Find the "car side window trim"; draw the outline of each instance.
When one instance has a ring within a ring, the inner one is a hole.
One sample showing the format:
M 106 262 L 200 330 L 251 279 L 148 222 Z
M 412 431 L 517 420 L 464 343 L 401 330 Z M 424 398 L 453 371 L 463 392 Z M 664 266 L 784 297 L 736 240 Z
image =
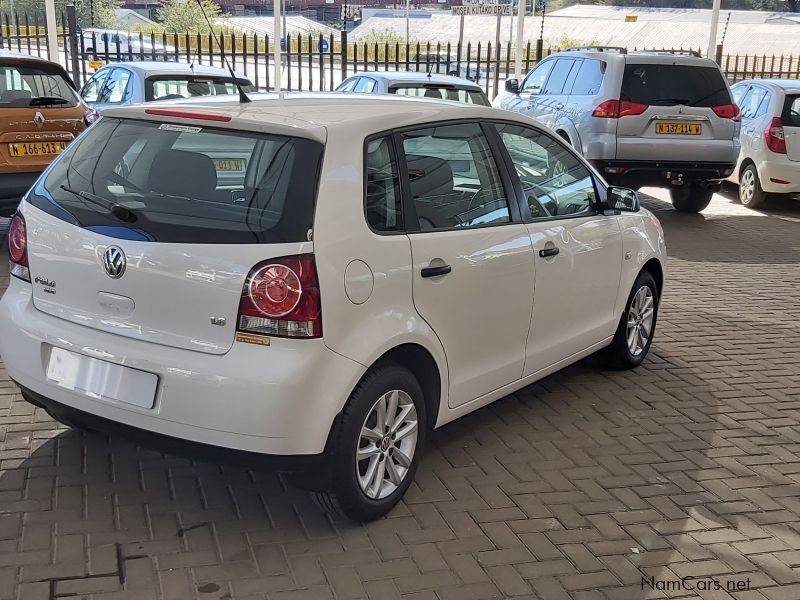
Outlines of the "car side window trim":
M 381 236 L 388 236 L 405 235 L 407 231 L 407 226 L 411 214 L 408 208 L 404 191 L 405 178 L 403 169 L 406 161 L 402 160 L 398 151 L 397 134 L 390 131 L 370 135 L 364 139 L 362 158 L 363 175 L 362 179 L 363 215 L 365 223 L 373 234 Z M 367 183 L 368 173 L 367 169 L 369 144 L 374 141 L 385 139 L 390 146 L 390 150 L 395 162 L 398 177 L 400 181 L 400 215 L 401 219 L 396 230 L 377 230 L 371 226 L 367 214 L 368 209 L 367 202 Z M 416 215 L 414 211 L 413 216 L 416 223 Z
M 523 123 L 512 121 L 499 120 L 486 122 L 494 131 L 506 169 L 509 173 L 513 183 L 515 193 L 517 197 L 517 203 L 521 210 L 523 223 L 534 223 L 584 218 L 599 215 L 602 211 L 602 205 L 605 192 L 601 197 L 599 186 L 600 181 L 595 171 L 584 163 L 584 159 L 570 146 L 564 143 L 559 137 L 548 132 L 531 127 Z M 594 211 L 586 213 L 537 217 L 531 215 L 524 189 L 510 154 L 502 141 L 500 134 L 497 130 L 496 125 L 506 125 L 520 127 L 547 138 L 564 147 L 568 153 L 577 159 L 579 163 L 585 167 L 591 178 L 595 193 Z

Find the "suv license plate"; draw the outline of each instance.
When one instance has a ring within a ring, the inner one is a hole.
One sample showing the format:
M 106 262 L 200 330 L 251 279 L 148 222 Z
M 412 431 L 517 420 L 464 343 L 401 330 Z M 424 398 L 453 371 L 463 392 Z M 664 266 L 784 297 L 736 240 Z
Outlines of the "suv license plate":
M 656 134 L 677 135 L 700 135 L 702 132 L 702 128 L 700 123 L 690 122 L 656 122 Z
M 9 156 L 14 157 L 41 156 L 54 156 L 60 154 L 67 146 L 67 142 L 34 142 L 30 143 L 9 143 Z

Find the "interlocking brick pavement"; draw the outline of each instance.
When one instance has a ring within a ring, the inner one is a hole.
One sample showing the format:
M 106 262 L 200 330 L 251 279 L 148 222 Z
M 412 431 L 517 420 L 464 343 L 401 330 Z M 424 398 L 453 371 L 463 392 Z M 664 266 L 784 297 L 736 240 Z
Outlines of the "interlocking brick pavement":
M 123 440 L 66 430 L 26 403 L 0 369 L 0 600 L 79 598 L 98 600 L 354 599 L 461 600 L 510 597 L 549 600 L 638 600 L 674 597 L 685 599 L 799 600 L 800 589 L 800 205 L 781 201 L 767 215 L 746 210 L 720 195 L 703 215 L 679 215 L 662 201 L 648 201 L 665 226 L 671 260 L 657 337 L 645 366 L 631 372 L 603 372 L 590 358 L 434 433 L 423 463 L 405 501 L 389 517 L 364 527 L 324 516 L 305 494 L 288 488 L 276 474 L 201 462 L 139 448 Z M 694 589 L 674 587 L 683 576 Z M 7 271 L 1 270 L 0 288 L 7 284 Z

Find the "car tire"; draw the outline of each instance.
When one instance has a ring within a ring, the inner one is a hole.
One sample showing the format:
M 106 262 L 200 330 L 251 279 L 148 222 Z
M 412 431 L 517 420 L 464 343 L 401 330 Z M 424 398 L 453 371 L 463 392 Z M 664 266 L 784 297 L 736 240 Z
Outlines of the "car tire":
M 742 205 L 748 208 L 754 209 L 762 206 L 767 201 L 767 195 L 761 186 L 756 166 L 750 162 L 743 170 L 739 178 L 739 198 Z
M 425 445 L 427 416 L 423 392 L 416 378 L 408 369 L 393 363 L 387 363 L 372 368 L 357 385 L 347 402 L 334 432 L 327 463 L 331 473 L 330 489 L 314 493 L 317 504 L 327 511 L 337 513 L 357 522 L 371 521 L 385 515 L 400 501 L 413 479 Z M 381 415 L 390 412 L 394 406 L 394 425 L 387 418 L 381 423 Z
M 655 280 L 649 272 L 641 271 L 635 281 L 627 300 L 626 307 L 621 317 L 612 342 L 601 354 L 604 363 L 609 367 L 617 370 L 632 369 L 641 364 L 649 351 L 656 327 L 659 302 L 659 294 Z M 644 334 L 644 338 L 639 334 Z
M 698 213 L 708 206 L 714 194 L 714 190 L 703 187 L 699 185 L 694 184 L 690 185 L 671 189 L 670 194 L 673 206 L 678 212 Z

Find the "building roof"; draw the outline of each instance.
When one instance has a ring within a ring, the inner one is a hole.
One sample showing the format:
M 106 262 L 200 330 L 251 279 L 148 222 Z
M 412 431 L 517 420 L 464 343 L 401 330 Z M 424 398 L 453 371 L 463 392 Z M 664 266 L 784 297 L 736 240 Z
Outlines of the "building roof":
M 649 9 L 622 7 L 577 5 L 545 15 L 544 44 L 546 49 L 575 44 L 621 46 L 631 49 L 662 48 L 707 49 L 710 11 L 677 9 Z M 800 27 L 795 18 L 800 16 L 794 13 L 773 13 L 753 11 L 732 11 L 731 22 L 726 26 L 727 11 L 722 11 L 717 40 L 725 33 L 724 54 L 800 55 Z M 409 19 L 410 40 L 424 45 L 431 40 L 431 52 L 440 44 L 442 51 L 455 50 L 459 37 L 459 18 L 443 11 L 430 13 L 430 18 Z M 406 22 L 399 10 L 396 16 L 377 16 L 366 19 L 349 34 L 349 41 L 363 41 L 379 31 L 384 38 L 406 39 Z M 473 54 L 478 43 L 494 42 L 497 18 L 493 16 L 472 15 L 464 17 L 464 41 L 471 42 Z M 524 44 L 530 43 L 532 54 L 542 25 L 541 15 L 524 17 Z M 503 16 L 500 27 L 500 41 L 502 45 L 509 43 L 516 28 L 516 17 Z M 637 22 L 625 22 L 627 14 L 637 14 Z

